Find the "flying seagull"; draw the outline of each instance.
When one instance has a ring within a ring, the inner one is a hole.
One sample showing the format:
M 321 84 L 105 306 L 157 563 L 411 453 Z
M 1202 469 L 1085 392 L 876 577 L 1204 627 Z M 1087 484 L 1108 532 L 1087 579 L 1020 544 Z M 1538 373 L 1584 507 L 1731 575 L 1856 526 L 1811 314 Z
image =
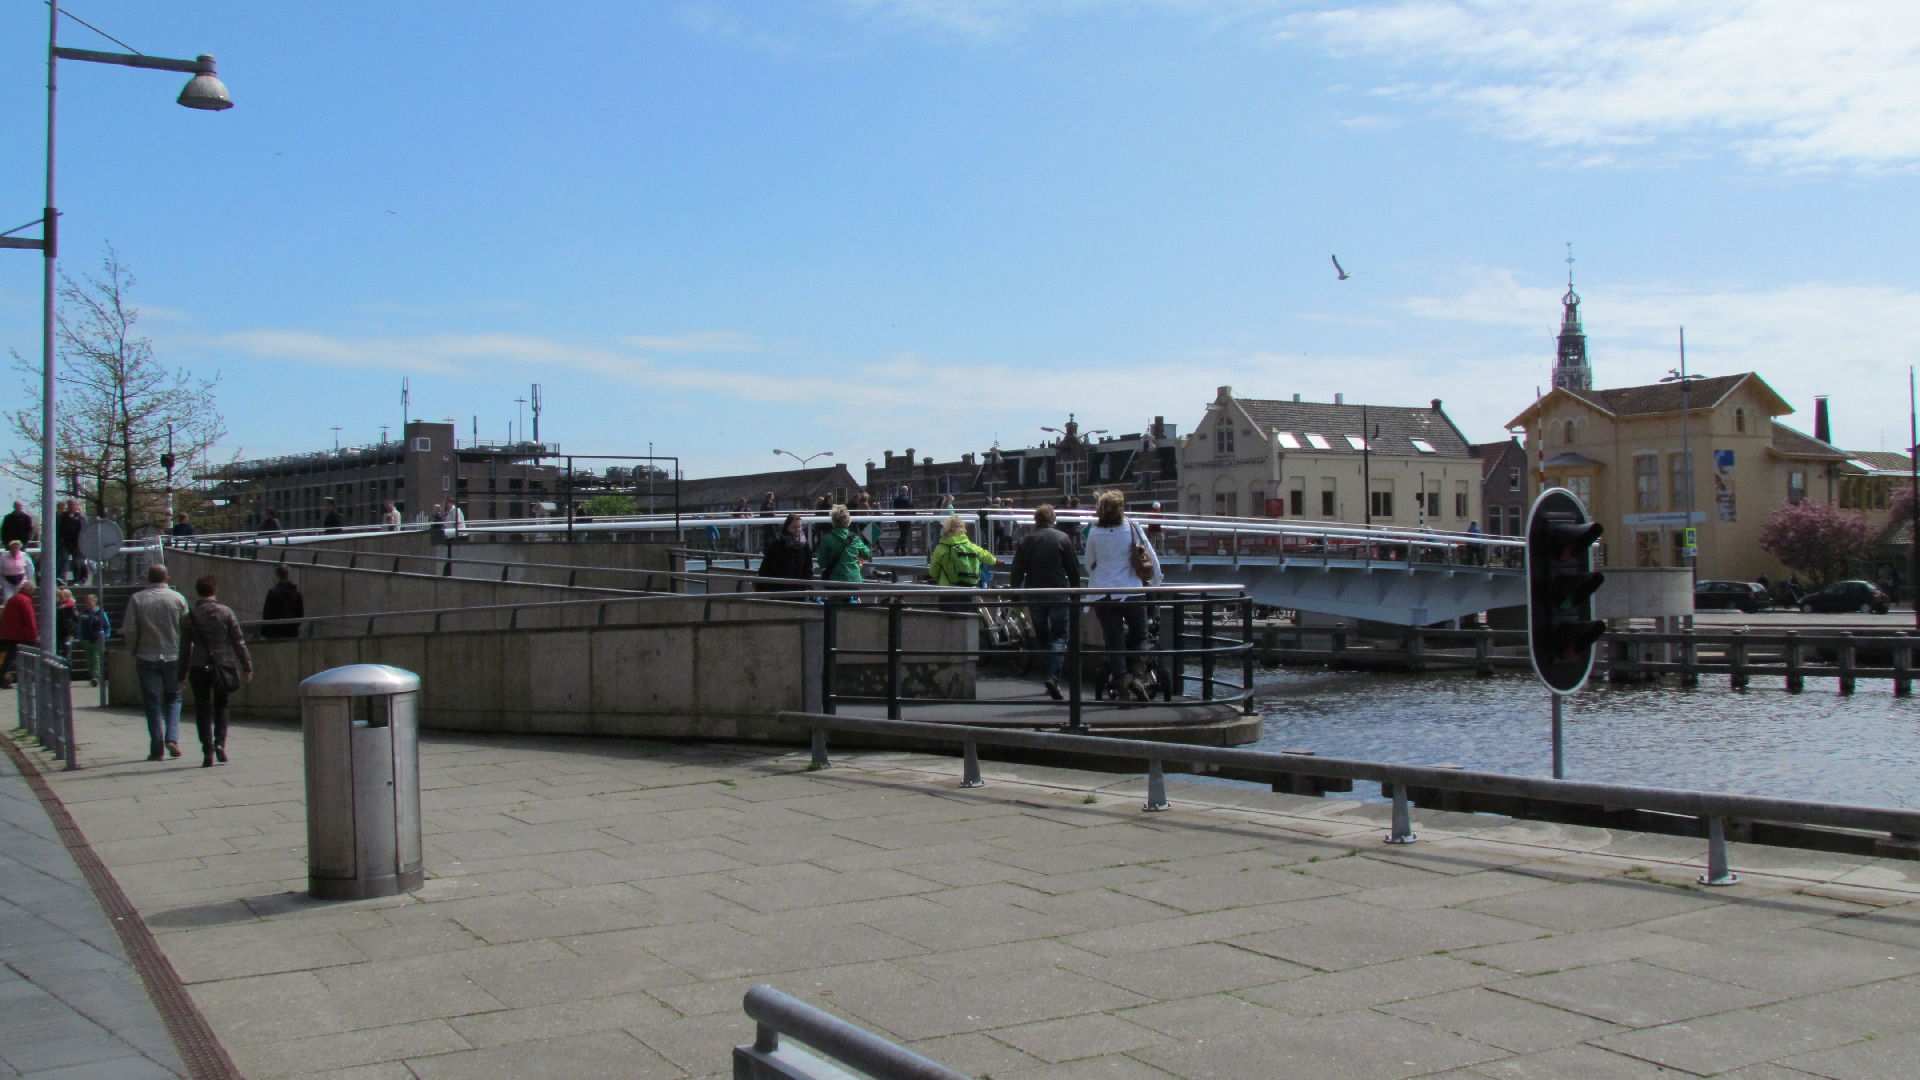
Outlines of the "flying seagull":
M 1337 255 L 1331 257 L 1338 276 L 1336 280 L 1347 280 L 1353 276 L 1344 270 L 1338 260 Z

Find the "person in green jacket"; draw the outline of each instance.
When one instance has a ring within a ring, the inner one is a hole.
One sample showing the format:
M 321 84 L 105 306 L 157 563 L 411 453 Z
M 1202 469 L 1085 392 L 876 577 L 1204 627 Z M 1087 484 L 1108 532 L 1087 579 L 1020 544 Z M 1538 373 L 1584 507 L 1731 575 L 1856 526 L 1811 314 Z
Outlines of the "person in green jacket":
M 994 565 L 999 561 L 992 552 L 972 542 L 968 536 L 965 520 L 955 513 L 944 521 L 939 542 L 929 556 L 930 579 L 934 585 L 953 587 L 977 587 L 982 581 L 982 567 Z M 947 595 L 940 598 L 942 606 L 971 607 L 969 597 L 961 595 Z
M 871 560 L 873 552 L 866 542 L 850 529 L 851 514 L 844 505 L 836 505 L 831 508 L 829 519 L 832 528 L 818 540 L 815 551 L 822 578 L 829 580 L 857 583 L 865 581 L 860 565 Z

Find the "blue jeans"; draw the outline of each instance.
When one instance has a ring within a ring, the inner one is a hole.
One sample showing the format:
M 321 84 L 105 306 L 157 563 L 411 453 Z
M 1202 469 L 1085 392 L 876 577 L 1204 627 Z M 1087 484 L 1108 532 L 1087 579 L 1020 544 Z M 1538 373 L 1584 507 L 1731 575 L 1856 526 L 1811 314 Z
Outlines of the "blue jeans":
M 162 754 L 165 742 L 178 742 L 181 701 L 176 660 L 153 660 L 135 659 L 142 702 L 146 715 L 150 741 L 150 756 Z
M 1047 680 L 1058 680 L 1062 673 L 1066 657 L 1070 620 L 1068 603 L 1049 602 L 1031 604 L 1029 609 L 1036 641 L 1052 651 L 1043 659 L 1043 674 Z

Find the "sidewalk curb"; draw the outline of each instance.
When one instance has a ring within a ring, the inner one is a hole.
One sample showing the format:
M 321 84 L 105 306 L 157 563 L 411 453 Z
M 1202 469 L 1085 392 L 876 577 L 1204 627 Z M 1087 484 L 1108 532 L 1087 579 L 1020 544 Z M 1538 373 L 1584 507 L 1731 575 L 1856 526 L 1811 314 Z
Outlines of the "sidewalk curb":
M 245 1080 L 194 1002 L 146 924 L 92 848 L 32 758 L 21 749 L 12 736 L 0 732 L 0 744 L 34 792 L 119 937 L 192 1080 Z

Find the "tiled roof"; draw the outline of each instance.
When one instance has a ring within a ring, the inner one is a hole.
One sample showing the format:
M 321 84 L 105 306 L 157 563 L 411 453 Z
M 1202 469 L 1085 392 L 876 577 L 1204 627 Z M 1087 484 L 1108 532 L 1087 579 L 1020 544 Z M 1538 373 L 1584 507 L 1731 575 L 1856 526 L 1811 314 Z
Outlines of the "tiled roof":
M 1524 451 L 1517 438 L 1511 437 L 1504 441 L 1470 444 L 1470 451 L 1482 461 L 1482 481 L 1496 472 L 1509 450 L 1517 452 L 1524 467 Z
M 1234 399 L 1266 436 L 1282 431 L 1291 433 L 1299 439 L 1301 452 L 1348 454 L 1362 453 L 1348 444 L 1345 435 L 1362 436 L 1363 426 L 1374 430 L 1371 452 L 1403 457 L 1424 456 L 1410 441 L 1418 437 L 1434 447 L 1434 457 L 1467 458 L 1474 456 L 1468 443 L 1439 408 L 1371 406 L 1241 398 Z M 1324 435 L 1331 449 L 1323 450 L 1307 445 L 1306 434 Z
M 1907 475 L 1912 468 L 1912 462 L 1906 453 L 1878 451 L 1870 452 L 1855 451 L 1848 453 L 1849 460 L 1859 462 L 1878 472 L 1891 472 Z
M 1684 405 L 1682 393 L 1677 382 L 1600 390 L 1567 390 L 1572 394 L 1617 416 L 1637 415 L 1680 411 Z M 1714 407 L 1751 374 L 1744 374 L 1704 378 L 1692 382 L 1690 393 L 1692 409 L 1702 409 Z
M 751 509 L 758 511 L 767 491 L 772 491 L 780 509 L 811 508 L 820 494 L 844 487 L 851 499 L 863 487 L 843 465 L 825 467 L 779 470 L 764 473 L 682 480 L 680 484 L 680 505 L 688 511 L 733 509 L 740 498 L 746 498 Z M 672 499 L 671 482 L 656 482 L 656 498 Z
M 1772 450 L 1787 457 L 1812 457 L 1840 460 L 1850 456 L 1844 451 L 1777 422 L 1773 422 Z

